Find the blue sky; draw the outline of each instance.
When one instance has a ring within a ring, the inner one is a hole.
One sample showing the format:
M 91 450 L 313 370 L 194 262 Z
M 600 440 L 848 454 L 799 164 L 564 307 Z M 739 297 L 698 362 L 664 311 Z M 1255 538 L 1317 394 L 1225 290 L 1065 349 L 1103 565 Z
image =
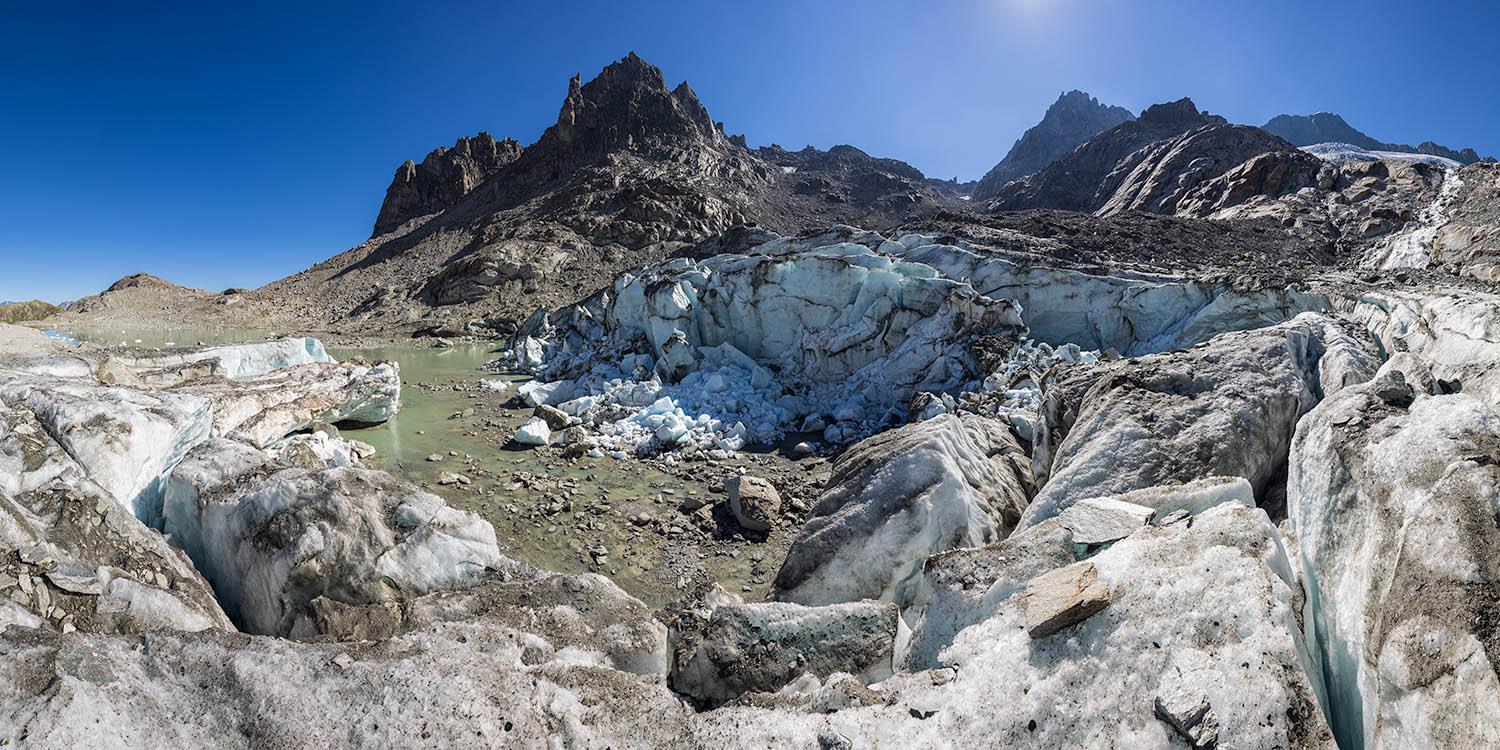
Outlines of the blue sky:
M 1488 2 L 1221 2 L 1214 0 L 872 0 L 865 2 L 558 2 L 537 3 L 264 3 L 241 9 L 160 3 L 11 4 L 0 16 L 7 43 L 0 48 L 0 140 L 8 157 L 0 188 L 0 299 L 64 299 L 94 293 L 123 275 L 143 270 L 199 288 L 258 287 L 365 241 L 393 171 L 402 162 L 480 130 L 530 143 L 554 120 L 570 75 L 586 78 L 631 50 L 663 69 L 670 85 L 688 79 L 714 117 L 755 145 L 855 145 L 873 154 L 906 160 L 932 176 L 977 179 L 1064 89 L 1078 88 L 1132 110 L 1185 95 L 1233 121 L 1259 124 L 1275 114 L 1333 111 L 1376 138 L 1414 143 L 1425 139 L 1500 155 L 1500 49 L 1491 43 L 1500 9 Z

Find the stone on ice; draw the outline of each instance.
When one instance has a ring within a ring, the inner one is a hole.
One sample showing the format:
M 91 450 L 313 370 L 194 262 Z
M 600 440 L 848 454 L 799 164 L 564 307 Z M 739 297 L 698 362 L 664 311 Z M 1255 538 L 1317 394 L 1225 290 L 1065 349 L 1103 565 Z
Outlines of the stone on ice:
M 557 408 L 543 404 L 538 404 L 533 412 L 533 416 L 543 419 L 549 429 L 555 431 L 564 430 L 570 423 L 569 415 Z
M 1177 731 L 1194 750 L 1211 750 L 1217 747 L 1220 730 L 1219 721 L 1201 684 L 1202 680 L 1216 680 L 1218 673 L 1215 665 L 1205 659 L 1196 669 L 1186 670 L 1174 663 L 1153 702 L 1153 714 Z
M 1235 502 L 1250 507 L 1256 507 L 1254 492 L 1249 482 L 1242 477 L 1209 476 L 1183 484 L 1149 487 L 1114 496 L 1112 499 L 1153 509 L 1158 522 L 1175 511 L 1182 510 L 1190 514 L 1197 514 L 1225 502 Z
M 68 562 L 57 566 L 47 571 L 46 577 L 53 585 L 65 591 L 79 594 L 98 595 L 104 593 L 104 587 L 93 570 L 86 565 L 76 562 Z
M 1102 544 L 1120 540 L 1150 522 L 1157 512 L 1151 508 L 1111 498 L 1088 498 L 1075 503 L 1060 515 L 1063 525 L 1070 531 L 1074 541 L 1081 544 Z
M 1026 620 L 1028 632 L 1033 639 L 1044 638 L 1091 617 L 1110 604 L 1110 586 L 1099 579 L 1094 564 L 1090 562 L 1081 562 L 1046 573 L 1028 582 L 1025 595 Z

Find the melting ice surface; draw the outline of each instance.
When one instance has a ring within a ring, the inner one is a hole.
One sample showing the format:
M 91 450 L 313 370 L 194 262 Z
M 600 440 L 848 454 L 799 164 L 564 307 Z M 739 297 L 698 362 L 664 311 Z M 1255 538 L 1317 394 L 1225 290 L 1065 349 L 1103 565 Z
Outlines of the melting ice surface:
M 43 333 L 48 337 L 60 341 L 71 346 L 78 346 L 82 343 L 77 339 L 63 332 L 55 330 L 47 330 Z
M 728 453 L 751 443 L 769 443 L 791 432 L 820 433 L 827 444 L 847 443 L 889 426 L 942 413 L 968 394 L 985 394 L 986 409 L 1010 421 L 1024 438 L 1030 435 L 1044 373 L 1058 362 L 1094 361 L 1106 350 L 1129 356 L 1190 347 L 1223 332 L 1274 325 L 1305 311 L 1330 309 L 1327 297 L 1296 289 L 1233 290 L 1222 284 L 1137 273 L 1103 276 L 1027 263 L 984 247 L 939 244 L 934 236 L 910 234 L 894 240 L 847 226 L 814 237 L 773 239 L 741 255 L 722 255 L 696 261 L 678 257 L 619 277 L 609 290 L 550 316 L 534 316 L 498 366 L 523 370 L 540 380 L 519 390 L 527 403 L 553 405 L 597 431 L 587 439 L 599 451 L 622 455 Z M 913 397 L 925 392 L 935 397 L 914 405 Z
M 610 292 L 567 311 L 569 322 L 520 339 L 501 364 L 533 372 L 540 381 L 523 385 L 518 394 L 529 403 L 551 405 L 591 426 L 596 433 L 588 438 L 600 455 L 707 454 L 719 458 L 753 443 L 771 443 L 792 432 L 818 433 L 827 444 L 845 443 L 907 421 L 912 397 L 921 392 L 944 395 L 927 401 L 919 419 L 951 410 L 956 396 L 966 392 L 1000 393 L 996 407 L 1026 432 L 1039 397 L 1039 375 L 1057 361 L 1091 361 L 1098 356 L 1073 345 L 1055 347 L 1025 339 L 1020 307 L 1014 300 L 980 294 L 969 283 L 947 278 L 931 265 L 906 261 L 898 256 L 931 240 L 915 234 L 893 243 L 877 235 L 848 230 L 840 243 L 817 244 L 827 238 L 773 240 L 749 255 L 723 255 L 696 262 L 676 258 L 619 278 Z M 1002 355 L 983 372 L 972 349 L 982 340 Z

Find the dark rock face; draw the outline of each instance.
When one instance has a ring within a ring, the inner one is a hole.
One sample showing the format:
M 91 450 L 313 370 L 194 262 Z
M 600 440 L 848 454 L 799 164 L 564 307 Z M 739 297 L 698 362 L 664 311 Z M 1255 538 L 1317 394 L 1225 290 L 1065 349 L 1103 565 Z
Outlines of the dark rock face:
M 1062 94 L 1048 109 L 1042 120 L 1023 134 L 1003 159 L 983 177 L 973 191 L 973 201 L 983 201 L 994 197 L 1006 183 L 1034 173 L 1101 132 L 1133 119 L 1134 115 L 1123 107 L 1105 105 L 1082 91 L 1074 90 Z
M 1120 162 L 1095 194 L 1093 209 L 1103 216 L 1133 210 L 1204 217 L 1223 207 L 1240 204 L 1259 194 L 1274 197 L 1303 187 L 1316 185 L 1321 161 L 1280 138 L 1257 128 L 1239 125 L 1217 124 L 1200 127 L 1174 138 L 1146 146 Z
M 1439 145 L 1430 141 L 1425 141 L 1416 146 L 1396 143 L 1381 142 L 1350 126 L 1341 116 L 1332 113 L 1322 112 L 1309 115 L 1276 115 L 1261 128 L 1298 146 L 1332 142 L 1348 143 L 1366 149 L 1420 153 L 1452 159 L 1466 165 L 1481 161 L 1481 157 L 1471 148 L 1456 150 Z
M 270 296 L 312 302 L 297 305 L 299 317 L 312 322 L 351 320 L 377 329 L 417 322 L 435 307 L 468 306 L 444 314 L 523 317 L 540 306 L 559 306 L 608 284 L 618 272 L 654 262 L 739 225 L 750 223 L 787 235 L 842 223 L 881 226 L 915 220 L 961 204 L 954 189 L 897 160 L 876 158 L 850 146 L 790 152 L 774 146 L 751 152 L 742 136 L 728 137 L 686 83 L 669 88 L 660 70 L 632 54 L 606 67 L 590 82 L 570 81 L 556 120 L 533 145 L 523 147 L 481 134 L 398 170 L 370 242 L 267 287 Z
M 498 142 L 490 133 L 482 132 L 475 136 L 460 138 L 451 149 L 441 147 L 429 153 L 420 165 L 408 160 L 399 167 L 386 195 L 375 224 L 374 235 L 380 235 L 393 229 L 412 217 L 445 209 L 456 203 L 481 183 L 519 155 L 521 149 L 517 141 L 507 138 Z
M 1138 119 L 1125 122 L 1094 137 L 1030 176 L 1004 185 L 989 204 L 989 209 L 997 211 L 1048 208 L 1090 212 L 1102 207 L 1127 174 L 1117 174 L 1117 165 L 1143 147 L 1206 125 L 1226 125 L 1224 118 L 1199 112 L 1191 100 L 1185 98 L 1174 102 L 1155 105 L 1144 111 Z

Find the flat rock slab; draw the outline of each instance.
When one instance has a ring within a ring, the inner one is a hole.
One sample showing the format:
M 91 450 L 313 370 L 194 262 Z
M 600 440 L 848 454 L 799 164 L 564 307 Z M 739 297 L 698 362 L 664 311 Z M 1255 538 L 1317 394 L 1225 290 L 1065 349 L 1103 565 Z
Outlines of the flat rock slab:
M 1025 606 L 1028 632 L 1033 639 L 1043 638 L 1089 618 L 1110 604 L 1110 592 L 1108 584 L 1098 579 L 1096 567 L 1090 562 L 1082 562 L 1049 572 L 1032 579 L 1027 585 Z
M 1116 541 L 1125 537 L 1149 523 L 1155 515 L 1155 510 L 1145 506 L 1106 497 L 1080 500 L 1062 513 L 1062 523 L 1070 532 L 1074 542 L 1082 544 L 1102 544 Z
M 102 595 L 104 591 L 104 586 L 97 577 L 94 570 L 88 566 L 80 563 L 68 562 L 47 571 L 46 576 L 51 583 L 61 589 L 72 593 L 94 595 Z

